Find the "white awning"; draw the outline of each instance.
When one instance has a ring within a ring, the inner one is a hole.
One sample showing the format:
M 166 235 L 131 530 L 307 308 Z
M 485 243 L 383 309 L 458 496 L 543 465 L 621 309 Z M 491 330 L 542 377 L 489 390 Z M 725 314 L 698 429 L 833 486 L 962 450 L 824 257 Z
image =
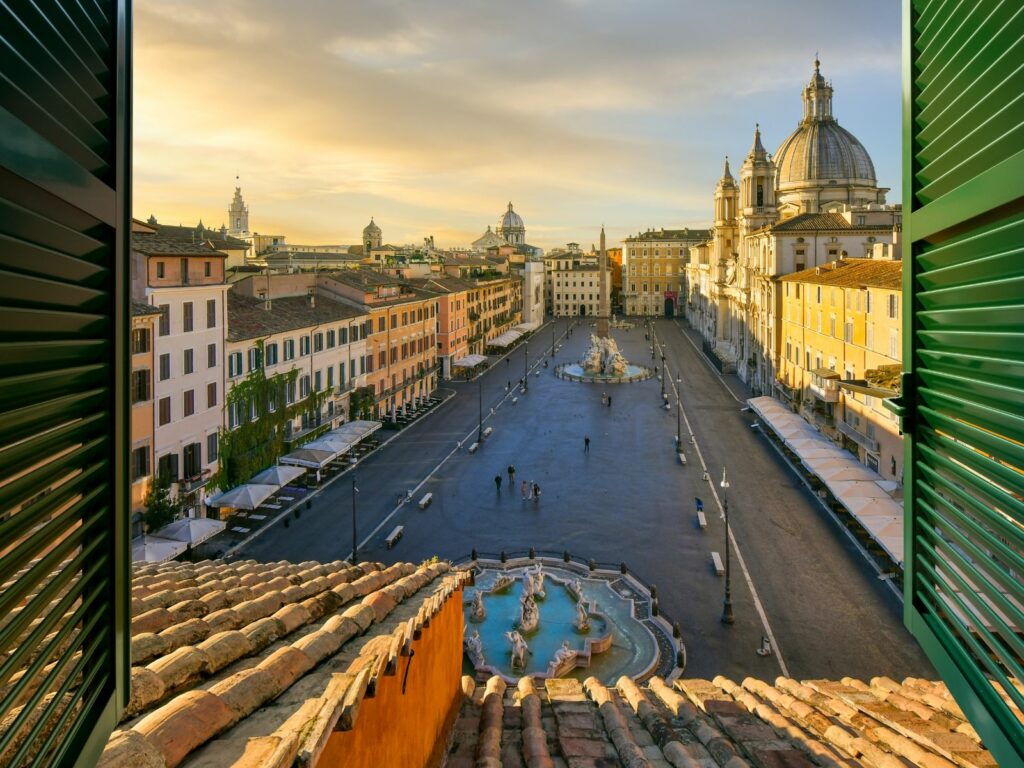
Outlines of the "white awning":
M 144 535 L 132 540 L 132 562 L 158 563 L 170 560 L 184 552 L 188 546 L 185 542 L 154 536 Z
M 839 503 L 843 505 L 871 537 L 901 567 L 904 559 L 903 532 L 903 505 L 892 497 L 892 484 L 854 458 L 846 451 L 827 440 L 813 427 L 774 398 L 763 396 L 749 399 L 747 403 L 765 424 L 782 439 L 786 446 L 796 454 L 807 469 L 820 478 Z
M 251 484 L 245 484 L 207 499 L 206 503 L 210 506 L 246 509 L 255 509 L 279 489 L 273 485 Z
M 348 451 L 371 434 L 382 427 L 381 422 L 375 421 L 357 420 L 343 425 L 326 433 L 316 440 L 302 447 L 313 450 L 329 450 L 334 451 L 336 456 L 340 455 Z
M 476 354 L 470 354 L 453 361 L 452 365 L 453 367 L 472 368 L 488 360 L 487 356 Z
M 514 326 L 513 330 L 523 333 L 529 333 L 534 331 L 541 326 L 541 323 L 537 321 L 531 321 L 529 322 L 525 322 L 518 325 Z
M 250 482 L 256 484 L 273 485 L 279 487 L 284 486 L 306 473 L 306 469 L 295 466 L 289 466 L 275 465 L 259 473 L 252 478 Z
M 182 518 L 157 531 L 160 537 L 183 542 L 190 545 L 196 545 L 210 538 L 225 529 L 226 525 L 223 521 L 211 518 Z
M 296 450 L 280 458 L 279 463 L 284 464 L 301 466 L 314 469 L 319 469 L 331 462 L 337 456 L 336 452 L 328 450 L 321 450 L 309 449 L 304 447 Z
M 486 342 L 486 346 L 490 346 L 504 348 L 510 345 L 521 338 L 522 334 L 515 330 L 509 330 Z

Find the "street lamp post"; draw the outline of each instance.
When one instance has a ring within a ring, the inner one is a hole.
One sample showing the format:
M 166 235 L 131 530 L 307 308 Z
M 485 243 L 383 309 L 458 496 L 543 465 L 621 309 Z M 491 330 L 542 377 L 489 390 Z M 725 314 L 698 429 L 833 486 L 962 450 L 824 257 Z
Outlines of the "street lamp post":
M 356 496 L 358 492 L 356 473 L 356 468 L 357 460 L 355 456 L 351 456 L 350 461 L 352 472 L 351 482 L 352 486 L 352 562 L 354 566 L 358 561 L 357 515 L 356 512 Z
M 555 355 L 556 338 L 555 333 L 555 324 L 556 323 L 552 322 L 552 337 L 551 354 L 551 358 L 554 359 Z
M 529 374 L 528 369 L 528 341 L 524 341 L 524 378 L 523 391 L 525 394 L 528 390 L 528 378 Z
M 661 367 L 662 371 L 661 384 L 661 390 L 662 398 L 664 401 L 665 389 L 665 382 L 667 378 L 667 368 L 665 362 L 666 358 L 664 352 L 664 347 L 662 344 L 661 355 Z
M 720 486 L 723 490 L 723 505 L 725 520 L 725 592 L 721 622 L 730 625 L 734 623 L 733 607 L 731 596 L 730 547 L 730 539 L 729 516 L 727 493 L 730 486 L 726 476 L 726 471 L 723 466 L 723 474 Z
M 478 436 L 477 443 L 482 442 L 483 437 L 482 432 L 482 375 L 478 380 L 478 393 L 479 397 L 478 401 L 479 407 Z

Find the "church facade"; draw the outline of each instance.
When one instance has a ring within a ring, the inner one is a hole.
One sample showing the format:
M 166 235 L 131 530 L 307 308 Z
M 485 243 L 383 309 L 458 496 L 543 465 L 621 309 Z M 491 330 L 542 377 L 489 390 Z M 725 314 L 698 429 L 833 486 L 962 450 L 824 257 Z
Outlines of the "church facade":
M 820 62 L 814 61 L 814 72 L 802 92 L 803 114 L 799 124 L 772 156 L 764 147 L 759 126 L 755 128 L 752 145 L 741 166 L 738 181 L 731 173 L 728 158 L 714 194 L 714 224 L 706 240 L 690 247 L 684 271 L 685 313 L 690 325 L 702 334 L 705 348 L 724 371 L 735 371 L 756 393 L 767 394 L 774 389 L 778 371 L 781 302 L 776 285 L 781 276 L 848 257 L 871 258 L 877 244 L 894 242 L 901 224 L 901 207 L 885 205 L 886 188 L 879 187 L 871 158 L 861 143 L 835 119 L 832 110 L 833 86 L 820 74 Z

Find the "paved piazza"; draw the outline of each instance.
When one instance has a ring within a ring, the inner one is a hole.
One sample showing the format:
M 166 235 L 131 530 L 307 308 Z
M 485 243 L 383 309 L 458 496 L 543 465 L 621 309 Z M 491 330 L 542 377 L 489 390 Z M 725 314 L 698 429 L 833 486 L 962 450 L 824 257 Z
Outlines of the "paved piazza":
M 732 581 L 735 625 L 720 624 L 724 582 L 712 569 L 710 552 L 724 553 L 724 523 L 692 445 L 687 445 L 688 465 L 680 466 L 673 448 L 676 414 L 662 410 L 658 379 L 608 386 L 557 380 L 550 357 L 551 323 L 534 333 L 530 346 L 529 392 L 514 404 L 504 388 L 523 377 L 524 351 L 519 348 L 481 377 L 485 423 L 494 432 L 475 455 L 465 451 L 477 433 L 479 382 L 444 383 L 456 395 L 429 417 L 414 424 L 358 467 L 358 525 L 361 559 L 419 561 L 434 556 L 461 560 L 472 551 L 568 550 L 578 558 L 625 564 L 657 589 L 662 610 L 681 626 L 688 653 L 687 677 L 773 678 L 783 673 L 799 678 L 936 676 L 901 621 L 902 603 L 752 425 L 753 418 L 741 411 L 743 394 L 735 376 L 720 377 L 704 360 L 678 321 L 659 319 L 655 324 L 673 376 L 681 372 L 683 405 L 718 494 L 723 462 L 728 465 L 730 525 L 745 568 L 733 556 Z M 346 474 L 313 498 L 313 506 L 287 528 L 276 525 L 240 554 L 262 560 L 333 560 L 351 552 L 351 484 Z M 653 364 L 642 326 L 611 331 L 630 363 Z M 576 325 L 554 362 L 579 361 L 588 345 L 591 327 Z M 399 493 L 416 488 L 416 500 L 429 490 L 435 501 L 423 512 L 414 504 L 395 504 Z M 521 501 L 520 481 L 535 481 L 542 490 L 539 503 Z M 709 526 L 703 531 L 696 525 L 694 497 L 703 498 Z M 391 551 L 384 548 L 385 535 L 401 523 L 405 535 Z M 754 652 L 769 633 L 780 652 L 766 658 Z M 516 466 L 515 488 L 507 486 L 506 467 Z M 612 395 L 612 407 L 601 405 L 602 391 Z M 494 475 L 504 478 L 501 494 L 495 492 Z M 560 336 L 567 326 L 564 318 L 554 324 Z M 590 452 L 584 453 L 584 436 L 591 437 Z

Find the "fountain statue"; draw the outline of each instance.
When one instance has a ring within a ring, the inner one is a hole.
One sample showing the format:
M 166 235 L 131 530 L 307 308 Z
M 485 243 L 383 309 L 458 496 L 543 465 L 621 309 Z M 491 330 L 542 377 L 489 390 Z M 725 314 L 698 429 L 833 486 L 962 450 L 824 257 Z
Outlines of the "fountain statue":
M 528 597 L 533 597 L 535 592 L 534 587 L 534 583 L 530 572 L 528 571 L 523 574 L 522 583 L 522 592 L 521 599 L 524 599 Z
M 485 620 L 486 616 L 486 610 L 483 601 L 483 594 L 479 589 L 475 593 L 472 604 L 470 616 L 472 621 L 477 622 L 481 622 Z
M 583 596 L 582 581 L 578 578 L 570 582 L 565 585 L 576 598 L 577 600 L 581 600 Z
M 510 642 L 512 646 L 512 668 L 525 669 L 526 663 L 526 656 L 529 650 L 525 640 L 517 630 L 506 633 L 506 637 Z
M 474 631 L 472 635 L 465 637 L 464 642 L 466 650 L 471 662 L 476 667 L 481 667 L 484 663 L 484 659 L 482 641 L 479 631 Z
M 578 652 L 571 648 L 568 641 L 563 641 L 561 647 L 557 649 L 550 662 L 547 669 L 547 675 L 552 678 L 560 677 L 570 671 L 575 667 L 578 656 Z
M 539 608 L 532 594 L 526 594 L 525 590 L 520 602 L 520 621 L 518 627 L 520 631 L 528 634 L 536 631 L 539 625 Z
M 583 367 L 585 372 L 593 374 L 621 376 L 625 374 L 627 364 L 625 359 L 619 351 L 614 338 L 591 335 L 591 345 L 583 360 Z
M 493 592 L 499 592 L 504 590 L 511 586 L 514 582 L 514 578 L 503 572 L 497 575 L 491 590 Z
M 586 632 L 589 631 L 591 626 L 589 614 L 583 600 L 579 600 L 576 605 L 576 619 L 574 625 L 576 629 L 582 632 Z
M 544 580 L 545 576 L 543 570 L 542 563 L 538 563 L 532 570 L 528 570 L 525 575 L 532 581 L 532 589 L 536 598 L 540 599 L 544 599 L 546 595 L 544 589 Z

